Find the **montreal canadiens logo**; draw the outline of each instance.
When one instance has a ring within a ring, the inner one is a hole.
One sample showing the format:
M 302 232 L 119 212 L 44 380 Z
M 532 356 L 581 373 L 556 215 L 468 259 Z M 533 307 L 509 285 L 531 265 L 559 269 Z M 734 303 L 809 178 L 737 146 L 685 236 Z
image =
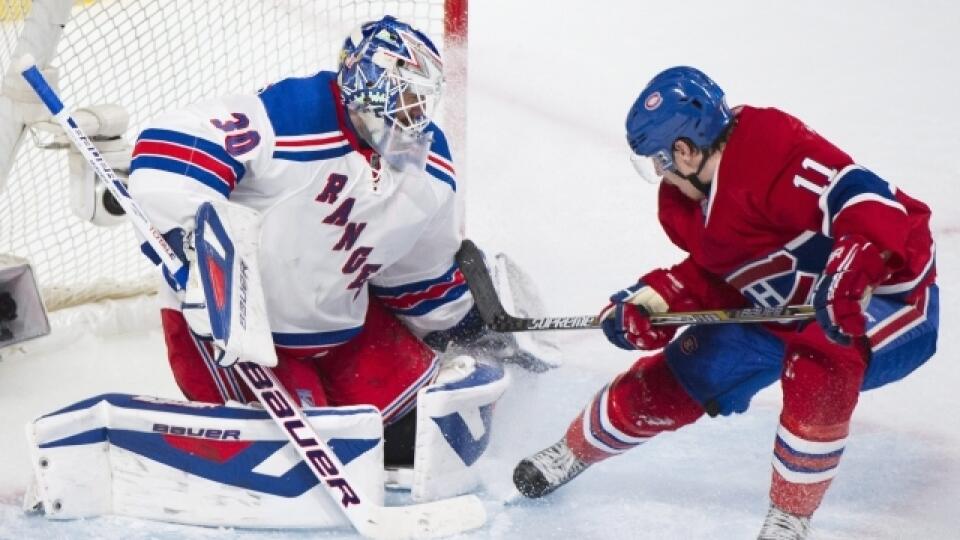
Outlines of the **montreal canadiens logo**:
M 646 109 L 650 111 L 654 110 L 660 106 L 662 102 L 662 97 L 660 92 L 654 92 L 648 96 L 645 100 L 644 105 Z

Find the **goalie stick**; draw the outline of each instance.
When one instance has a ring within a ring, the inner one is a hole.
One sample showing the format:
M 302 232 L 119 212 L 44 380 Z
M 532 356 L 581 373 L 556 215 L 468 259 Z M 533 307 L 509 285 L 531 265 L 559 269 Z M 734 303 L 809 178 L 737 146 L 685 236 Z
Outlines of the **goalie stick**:
M 271 369 L 252 362 L 238 361 L 232 368 L 244 381 L 292 444 L 318 481 L 356 530 L 363 536 L 380 539 L 431 538 L 456 534 L 482 526 L 486 521 L 486 512 L 480 499 L 472 494 L 420 504 L 392 507 L 379 505 L 355 488 L 341 461 L 307 420 L 302 410 L 283 387 Z M 40 98 L 99 177 L 121 205 L 132 223 L 160 256 L 170 275 L 186 277 L 187 268 L 152 223 L 66 109 L 56 92 L 48 83 L 30 56 L 26 55 L 19 60 L 18 70 Z
M 465 239 L 455 257 L 463 273 L 482 319 L 490 329 L 500 332 L 523 332 L 527 331 L 600 328 L 601 324 L 596 316 L 590 315 L 555 317 L 524 318 L 511 315 L 503 307 L 483 259 L 483 255 L 472 241 Z M 679 326 L 693 324 L 716 324 L 786 322 L 812 319 L 815 315 L 814 308 L 808 305 L 759 307 L 729 310 L 709 310 L 650 314 L 651 324 L 658 326 Z
M 30 55 L 23 55 L 17 65 L 17 69 L 44 104 L 86 161 L 91 166 L 106 188 L 121 207 L 136 229 L 160 258 L 163 264 L 177 283 L 184 283 L 187 270 L 187 266 L 165 240 L 159 230 L 150 222 L 137 202 L 128 194 L 125 186 L 111 168 L 93 143 L 84 133 L 73 118 L 65 108 L 55 91 L 47 82 Z

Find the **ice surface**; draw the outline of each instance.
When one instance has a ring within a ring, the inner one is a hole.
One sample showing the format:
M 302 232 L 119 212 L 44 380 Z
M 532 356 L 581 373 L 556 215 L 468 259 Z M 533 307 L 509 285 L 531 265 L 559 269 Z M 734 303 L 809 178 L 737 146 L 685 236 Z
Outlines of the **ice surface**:
M 622 132 L 623 117 L 642 85 L 659 69 L 676 64 L 698 65 L 728 90 L 730 104 L 775 105 L 800 117 L 867 166 L 932 206 L 942 295 L 942 334 L 938 356 L 908 379 L 862 396 L 838 477 L 813 523 L 817 539 L 960 539 L 960 424 L 957 420 L 960 346 L 951 331 L 958 320 L 955 292 L 960 285 L 960 142 L 956 51 L 960 50 L 960 4 L 944 0 L 908 4 L 889 1 L 808 2 L 710 1 L 668 2 L 537 0 L 484 0 L 471 3 L 467 210 L 468 234 L 487 250 L 507 252 L 535 278 L 552 315 L 595 313 L 608 295 L 650 268 L 675 262 L 678 256 L 656 224 L 654 189 L 632 173 Z M 517 501 L 512 494 L 509 475 L 517 459 L 553 442 L 592 394 L 635 357 L 609 346 L 598 332 L 558 333 L 565 366 L 540 376 L 515 371 L 515 383 L 498 408 L 483 497 L 491 515 L 489 526 L 465 538 L 531 539 L 574 538 L 735 539 L 754 538 L 766 511 L 772 442 L 779 412 L 779 391 L 775 386 L 759 394 L 749 414 L 700 422 L 591 469 L 566 488 L 543 501 Z M 115 517 L 57 524 L 21 514 L 18 504 L 29 474 L 22 427 L 30 418 L 95 393 L 117 391 L 179 397 L 166 368 L 160 332 L 142 329 L 111 338 L 88 336 L 63 349 L 7 358 L 0 363 L 0 539 L 353 538 L 352 532 L 239 531 L 182 527 Z

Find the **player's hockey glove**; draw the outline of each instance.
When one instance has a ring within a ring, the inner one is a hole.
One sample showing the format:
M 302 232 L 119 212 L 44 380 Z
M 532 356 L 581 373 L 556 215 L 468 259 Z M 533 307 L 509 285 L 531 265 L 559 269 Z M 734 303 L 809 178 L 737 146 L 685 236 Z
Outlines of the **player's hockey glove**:
M 668 312 L 671 308 L 682 309 L 694 309 L 693 302 L 688 297 L 682 284 L 667 270 L 659 269 L 646 274 L 635 284 L 610 296 L 610 304 L 603 309 L 599 316 L 602 328 L 608 340 L 616 346 L 626 350 L 655 350 L 664 347 L 676 334 L 676 326 L 653 326 L 648 314 Z
M 837 240 L 829 257 L 823 274 L 817 284 L 813 304 L 816 311 L 817 321 L 830 339 L 837 343 L 845 345 L 851 343 L 851 338 L 863 336 L 866 331 L 866 319 L 864 310 L 873 288 L 889 276 L 882 252 L 864 237 L 857 235 L 846 235 Z

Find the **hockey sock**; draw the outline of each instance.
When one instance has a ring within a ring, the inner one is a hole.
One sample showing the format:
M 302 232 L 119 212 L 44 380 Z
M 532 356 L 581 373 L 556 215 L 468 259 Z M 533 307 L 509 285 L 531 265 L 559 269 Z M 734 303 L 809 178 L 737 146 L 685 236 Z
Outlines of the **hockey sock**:
M 661 352 L 651 356 L 641 358 L 627 371 L 619 375 L 608 385 L 603 388 L 569 427 L 566 434 L 566 441 L 572 452 L 584 463 L 593 463 L 627 451 L 663 431 L 672 431 L 693 422 L 703 415 L 703 409 L 680 385 L 666 363 L 665 356 Z
M 809 516 L 817 509 L 836 472 L 849 430 L 849 422 L 856 405 L 865 370 L 864 353 L 856 348 L 830 346 L 828 354 L 804 347 L 791 347 L 787 351 L 782 380 L 784 403 L 774 448 L 773 470 L 770 496 L 773 503 L 782 510 L 801 516 Z

